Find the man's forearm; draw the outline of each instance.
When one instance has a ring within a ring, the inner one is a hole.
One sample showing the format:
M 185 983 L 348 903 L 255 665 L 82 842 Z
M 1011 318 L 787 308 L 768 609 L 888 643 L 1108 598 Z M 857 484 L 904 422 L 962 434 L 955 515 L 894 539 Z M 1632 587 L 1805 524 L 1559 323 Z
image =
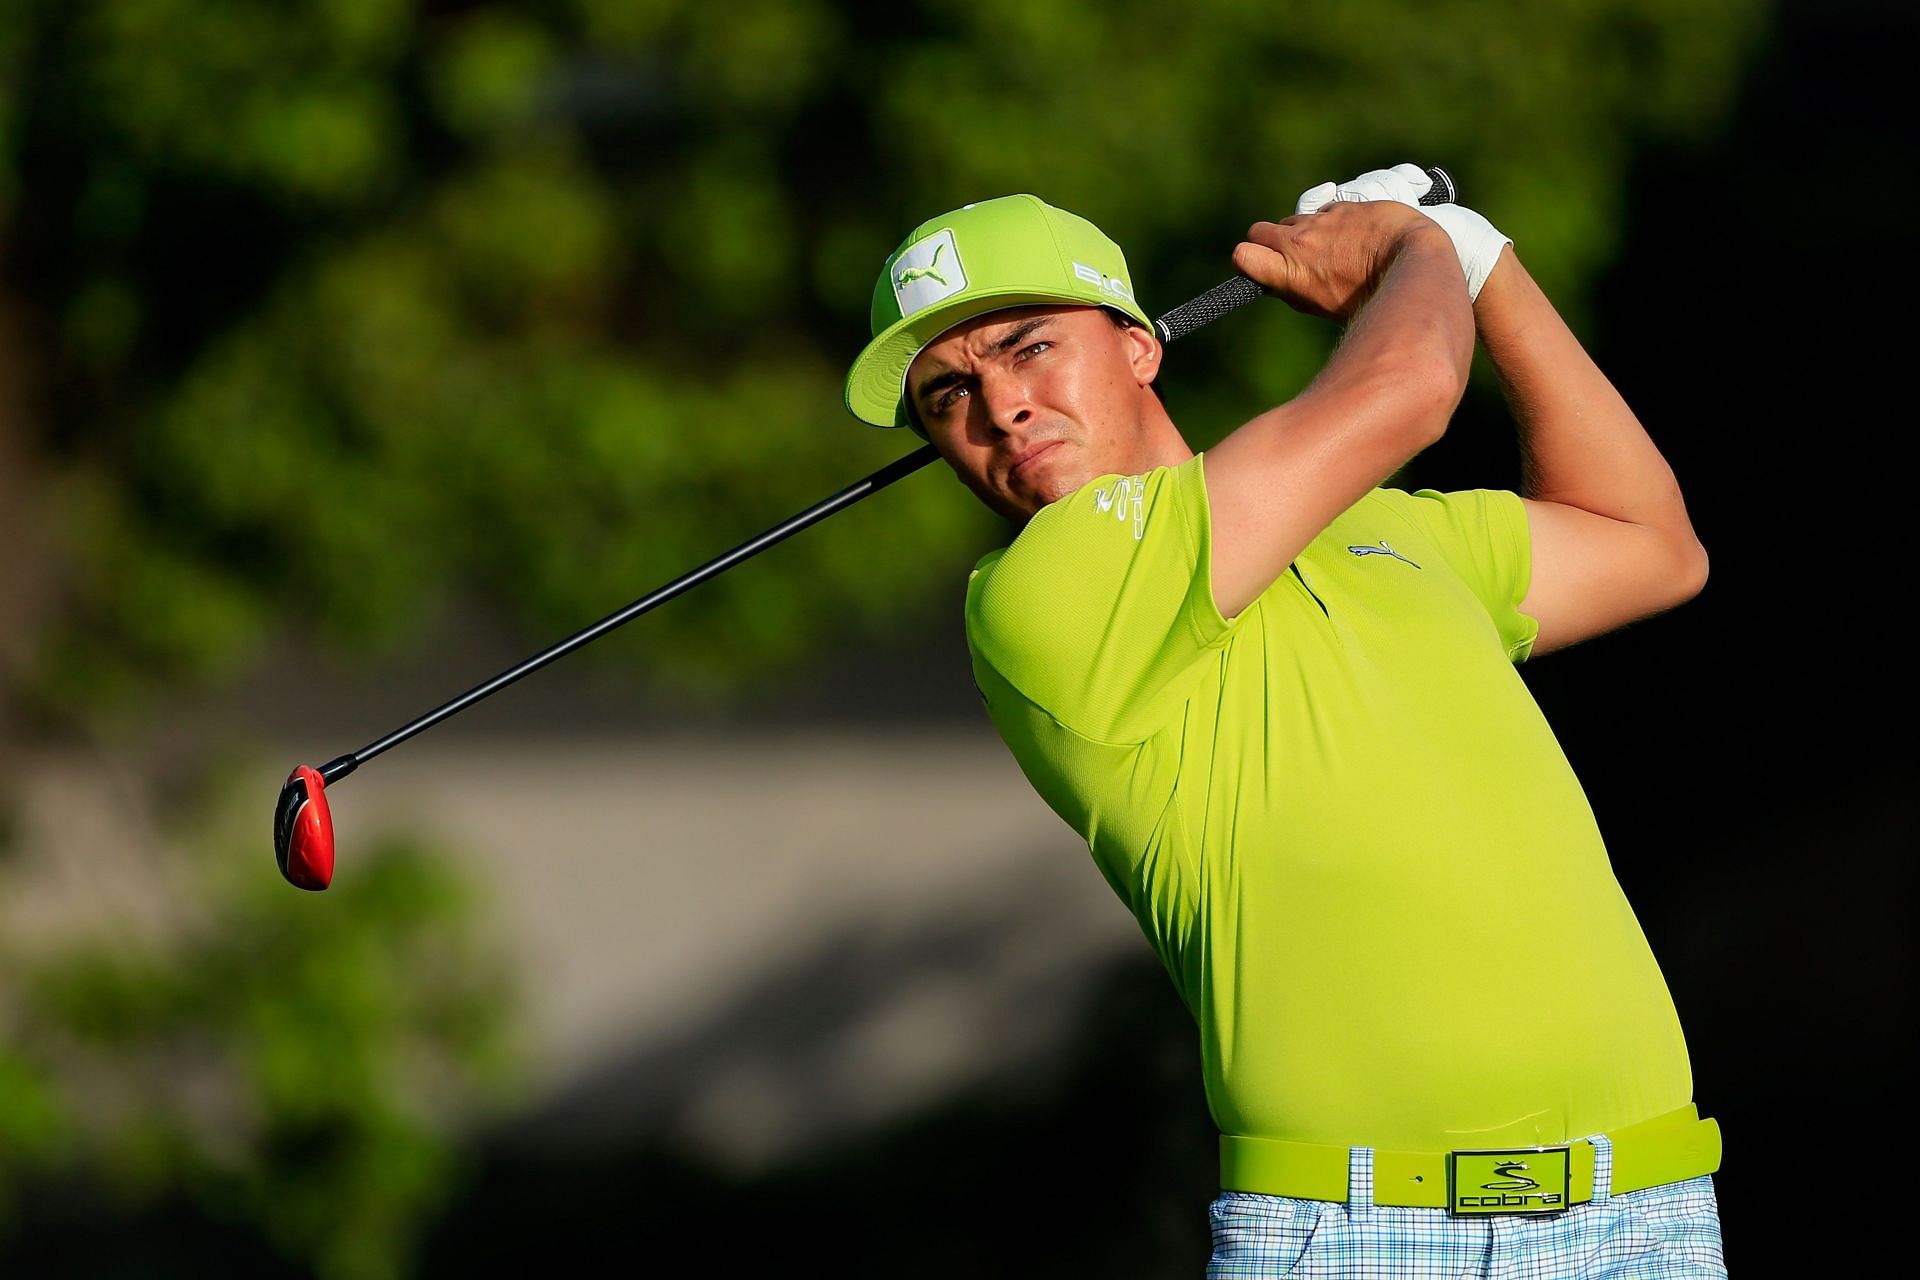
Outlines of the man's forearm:
M 1386 355 L 1420 353 L 1450 371 L 1458 389 L 1463 391 L 1469 374 L 1474 340 L 1474 319 L 1451 243 L 1438 229 L 1417 230 L 1399 243 L 1375 290 L 1342 333 L 1326 369 L 1332 374 Z
M 1378 429 L 1412 440 L 1396 460 L 1395 466 L 1442 434 L 1466 387 L 1474 344 L 1473 316 L 1460 269 L 1449 239 L 1436 228 L 1416 229 L 1392 248 L 1373 290 L 1350 319 L 1325 366 L 1295 402 L 1344 403 L 1341 415 L 1349 425 L 1367 431 Z
M 1663 532 L 1682 547 L 1702 555 L 1673 472 L 1630 408 L 1585 351 L 1508 245 L 1472 306 L 1478 335 L 1500 377 L 1516 421 L 1523 463 L 1523 492 L 1527 497 L 1564 504 Z

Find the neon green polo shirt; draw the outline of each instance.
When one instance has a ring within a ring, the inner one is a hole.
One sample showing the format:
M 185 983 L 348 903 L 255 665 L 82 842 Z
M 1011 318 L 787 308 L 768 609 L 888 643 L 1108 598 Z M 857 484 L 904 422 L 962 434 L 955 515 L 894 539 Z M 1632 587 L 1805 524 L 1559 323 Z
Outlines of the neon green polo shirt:
M 1038 512 L 1009 547 L 984 556 L 969 578 L 965 613 L 974 676 L 994 723 L 1041 797 L 1084 838 L 1102 875 L 1131 910 L 1199 1024 L 1208 1105 L 1222 1133 L 1419 1151 L 1556 1143 L 1650 1119 L 1692 1102 L 1691 1068 L 1670 992 L 1618 882 L 1583 790 L 1514 664 L 1526 658 L 1539 624 L 1517 610 L 1530 581 L 1530 543 L 1523 503 L 1510 491 L 1374 490 L 1332 522 L 1257 600 L 1229 622 L 1213 600 L 1204 455 L 1136 477 L 1104 476 Z

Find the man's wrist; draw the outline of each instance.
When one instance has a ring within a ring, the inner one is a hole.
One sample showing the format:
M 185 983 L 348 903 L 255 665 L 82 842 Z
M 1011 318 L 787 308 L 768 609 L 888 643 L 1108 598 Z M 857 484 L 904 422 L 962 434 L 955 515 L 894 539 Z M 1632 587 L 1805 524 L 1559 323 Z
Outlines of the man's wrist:
M 1473 304 L 1476 328 L 1484 333 L 1489 322 L 1498 323 L 1501 317 L 1510 311 L 1526 271 L 1514 254 L 1512 244 L 1504 246 Z
M 1409 224 L 1394 241 L 1389 251 L 1389 256 L 1378 277 L 1382 283 L 1387 274 L 1404 261 L 1411 267 L 1414 262 L 1425 264 L 1418 269 L 1423 276 L 1428 270 L 1443 270 L 1450 265 L 1457 278 L 1465 285 L 1455 245 L 1446 230 L 1430 219 L 1418 215 L 1417 220 Z
M 1417 221 L 1409 222 L 1392 244 L 1390 251 L 1390 259 L 1409 251 L 1418 251 L 1443 252 L 1450 256 L 1454 255 L 1453 243 L 1445 230 L 1422 214 Z

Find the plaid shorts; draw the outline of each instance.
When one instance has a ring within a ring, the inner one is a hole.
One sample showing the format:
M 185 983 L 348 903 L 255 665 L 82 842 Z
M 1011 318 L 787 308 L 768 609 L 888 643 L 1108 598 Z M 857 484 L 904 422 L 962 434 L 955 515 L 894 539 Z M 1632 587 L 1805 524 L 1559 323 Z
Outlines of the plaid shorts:
M 1718 1210 L 1711 1174 L 1610 1196 L 1611 1153 L 1604 1136 L 1596 1138 L 1595 1198 L 1558 1214 L 1455 1217 L 1444 1208 L 1373 1205 L 1371 1148 L 1353 1147 L 1347 1203 L 1224 1190 L 1210 1207 L 1212 1250 L 1206 1280 L 1586 1280 L 1726 1280 Z

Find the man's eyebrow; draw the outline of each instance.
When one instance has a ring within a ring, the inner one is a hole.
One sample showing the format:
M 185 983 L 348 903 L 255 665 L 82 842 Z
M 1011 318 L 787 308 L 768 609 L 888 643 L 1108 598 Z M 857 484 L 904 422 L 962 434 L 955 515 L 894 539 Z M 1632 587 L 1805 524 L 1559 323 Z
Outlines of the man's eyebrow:
M 993 344 L 989 349 L 989 354 L 999 355 L 1018 345 L 1030 334 L 1042 327 L 1053 323 L 1054 317 L 1050 315 L 1043 315 L 1023 323 L 1007 335 Z
M 989 347 L 988 354 L 997 356 L 1016 346 L 1037 330 L 1054 322 L 1054 316 L 1043 315 L 1024 322 Z M 963 379 L 964 375 L 954 370 L 946 370 L 927 379 L 913 393 L 913 400 L 917 402 L 934 392 L 941 390 Z
M 929 396 L 963 380 L 963 375 L 956 371 L 949 370 L 932 377 L 925 381 L 912 396 L 913 402 L 917 404 L 925 400 Z

